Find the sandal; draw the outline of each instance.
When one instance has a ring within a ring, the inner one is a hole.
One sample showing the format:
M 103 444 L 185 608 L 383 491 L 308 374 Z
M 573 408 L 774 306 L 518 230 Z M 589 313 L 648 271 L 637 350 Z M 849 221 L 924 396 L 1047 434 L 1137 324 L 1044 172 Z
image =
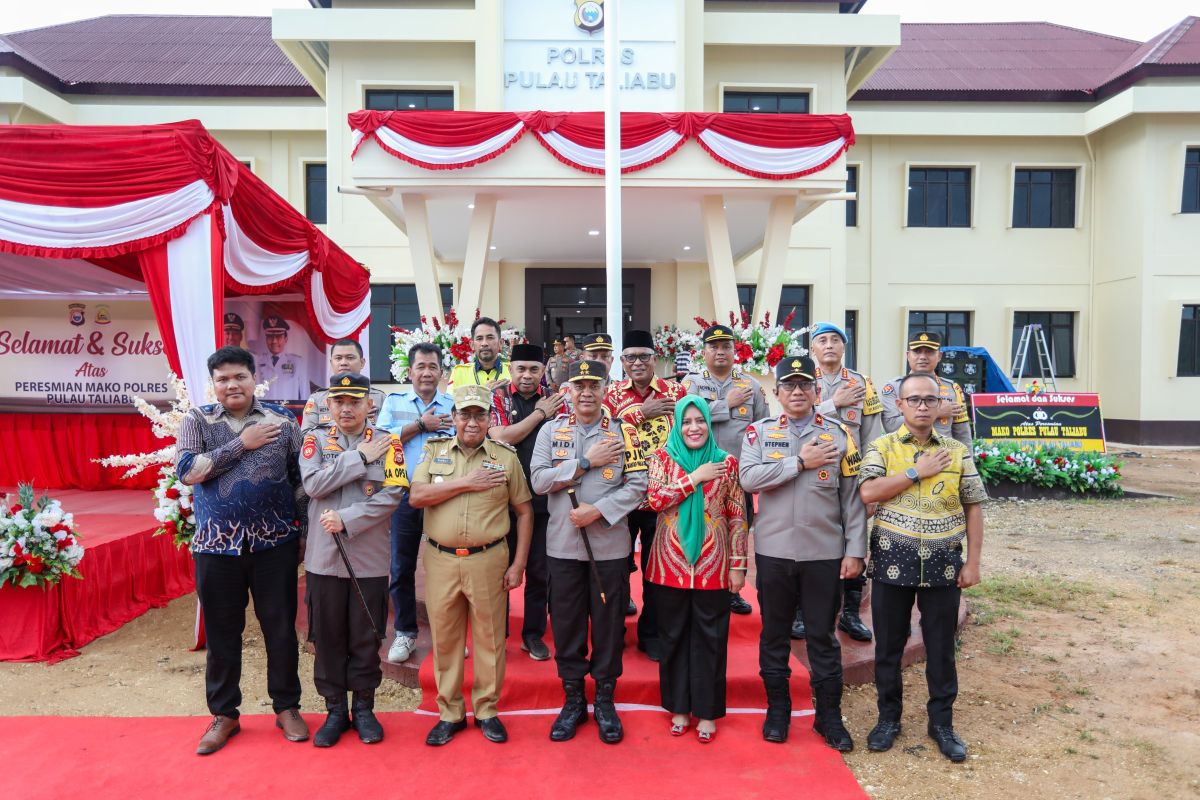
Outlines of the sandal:
M 716 730 L 710 731 L 705 731 L 697 729 L 698 740 L 703 744 L 707 744 L 712 742 L 716 734 Z
M 684 735 L 686 733 L 688 726 L 685 722 L 685 724 L 672 723 L 670 730 L 670 734 L 676 737 Z

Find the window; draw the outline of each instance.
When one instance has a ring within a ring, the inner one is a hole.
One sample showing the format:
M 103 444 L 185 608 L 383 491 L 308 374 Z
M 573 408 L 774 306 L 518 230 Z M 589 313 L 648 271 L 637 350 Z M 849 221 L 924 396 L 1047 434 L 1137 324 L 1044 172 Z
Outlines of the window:
M 969 227 L 971 218 L 971 168 L 933 168 L 915 167 L 909 169 L 908 198 L 908 227 Z
M 1012 228 L 1073 228 L 1075 224 L 1076 169 L 1017 169 L 1015 173 Z
M 857 214 L 857 199 L 845 201 L 846 213 L 846 227 L 857 227 L 858 223 Z M 847 166 L 847 171 L 846 192 L 857 192 L 858 176 L 858 166 Z
M 367 109 L 387 111 L 398 110 L 454 110 L 454 90 L 393 90 L 371 89 L 366 91 L 365 104 Z
M 307 163 L 304 165 L 305 171 L 305 215 L 312 222 L 316 224 L 325 224 L 327 220 L 327 183 L 326 179 L 327 168 L 325 163 Z
M 1013 369 L 1015 375 L 1017 347 L 1024 327 L 1030 324 L 1040 324 L 1045 335 L 1055 369 L 1055 377 L 1075 377 L 1074 343 L 1075 312 L 1028 312 L 1016 311 L 1014 315 L 1012 338 Z M 1034 374 L 1038 371 L 1038 361 L 1035 341 L 1031 338 L 1023 372 L 1027 376 Z
M 845 324 L 844 329 L 847 335 L 847 340 L 844 358 L 844 365 L 851 369 L 857 369 L 857 310 L 847 310 L 845 316 Z
M 782 287 L 779 305 L 774 317 L 773 321 L 781 324 L 794 309 L 795 315 L 791 325 L 793 329 L 804 327 L 808 325 L 810 320 L 810 297 L 811 287 L 806 285 L 786 285 Z
M 391 375 L 389 356 L 392 346 L 391 326 L 413 330 L 420 325 L 420 315 L 415 284 L 376 284 L 371 286 L 371 313 L 369 335 L 370 380 L 389 383 L 395 382 Z M 441 303 L 445 309 L 451 306 L 453 301 L 451 284 L 440 284 Z
M 748 314 L 754 314 L 754 305 L 756 301 L 757 289 L 757 284 L 739 284 L 737 287 L 738 297 L 738 301 L 740 308 L 744 308 Z
M 908 317 L 908 335 L 910 340 L 914 333 L 925 331 L 940 333 L 944 346 L 970 346 L 970 311 L 910 311 Z
M 723 101 L 723 111 L 727 113 L 731 112 L 746 113 L 777 114 L 789 113 L 796 114 L 809 114 L 810 99 L 808 92 L 759 92 L 725 91 Z
M 1200 213 L 1200 148 L 1188 148 L 1186 152 L 1184 169 L 1183 192 L 1181 209 L 1182 213 Z
M 1181 377 L 1188 376 L 1200 376 L 1200 305 L 1184 305 L 1182 309 L 1177 375 Z

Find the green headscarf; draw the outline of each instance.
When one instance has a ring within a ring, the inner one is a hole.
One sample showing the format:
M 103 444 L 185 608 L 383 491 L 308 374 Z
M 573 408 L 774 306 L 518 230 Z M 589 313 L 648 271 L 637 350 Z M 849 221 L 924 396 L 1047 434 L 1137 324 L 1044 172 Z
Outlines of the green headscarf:
M 676 402 L 674 413 L 674 425 L 669 434 L 665 448 L 670 456 L 685 472 L 690 473 L 705 463 L 721 463 L 728 454 L 716 446 L 708 403 L 696 395 L 687 395 Z M 680 503 L 678 534 L 684 554 L 690 564 L 695 564 L 701 551 L 706 529 L 704 496 L 702 485 Z M 685 412 L 690 406 L 695 406 L 701 411 L 709 429 L 708 438 L 702 447 L 693 449 L 686 444 L 681 432 Z

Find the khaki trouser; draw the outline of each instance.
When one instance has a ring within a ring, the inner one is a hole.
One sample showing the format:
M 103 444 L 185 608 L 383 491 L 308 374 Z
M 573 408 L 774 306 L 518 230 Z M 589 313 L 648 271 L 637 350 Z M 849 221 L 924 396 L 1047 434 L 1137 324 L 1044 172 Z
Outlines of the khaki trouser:
M 507 596 L 503 588 L 503 576 L 508 566 L 508 548 L 504 542 L 481 553 L 462 557 L 442 552 L 427 544 L 422 548 L 425 573 L 425 600 L 432 636 L 437 702 L 442 720 L 457 721 L 466 717 L 462 687 L 464 676 L 466 626 L 469 618 L 471 628 L 474 683 L 472 690 L 472 706 L 477 719 L 487 719 L 498 715 L 497 705 L 505 668 L 505 620 L 507 612 Z

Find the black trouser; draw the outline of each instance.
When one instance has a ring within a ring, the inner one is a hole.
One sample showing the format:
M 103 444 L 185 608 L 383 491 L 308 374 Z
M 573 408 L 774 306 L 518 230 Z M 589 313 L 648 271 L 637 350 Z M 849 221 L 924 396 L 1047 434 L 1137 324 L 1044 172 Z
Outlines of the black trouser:
M 534 513 L 533 528 L 524 579 L 524 616 L 521 634 L 522 638 L 531 637 L 542 639 L 547 629 L 548 598 L 549 582 L 546 551 L 546 535 L 549 518 L 548 513 Z M 515 515 L 510 514 L 510 531 L 508 535 L 509 561 L 510 566 L 516 554 L 517 536 Z
M 927 708 L 929 721 L 936 725 L 952 726 L 952 710 L 958 689 L 954 646 L 961 592 L 956 586 L 932 588 L 901 587 L 873 580 L 871 602 L 875 633 L 875 678 L 879 719 L 901 720 L 903 686 L 901 674 L 901 661 L 908 636 L 914 598 L 920 613 L 920 624 L 927 654 L 926 671 L 929 698 Z
M 842 681 L 841 649 L 833 629 L 841 602 L 840 559 L 799 561 L 756 554 L 757 586 L 763 622 L 759 650 L 760 674 L 764 677 L 790 677 L 790 632 L 797 608 L 803 611 L 807 629 L 806 646 L 813 685 L 826 680 Z
M 309 623 L 309 639 L 315 646 L 314 683 L 319 695 L 328 698 L 344 698 L 347 691 L 372 690 L 380 686 L 382 675 L 379 653 L 380 645 L 360 599 L 350 579 L 307 572 L 306 577 L 306 601 Z M 383 626 L 386 620 L 388 577 L 360 577 L 358 581 L 376 626 Z
M 723 590 L 695 590 L 656 585 L 654 596 L 658 620 L 661 660 L 659 665 L 661 700 L 663 707 L 674 714 L 693 714 L 701 719 L 713 720 L 724 717 L 726 712 L 726 671 L 729 627 L 731 613 L 727 592 Z
M 207 642 L 205 685 L 209 713 L 237 718 L 242 697 L 240 682 L 242 663 L 242 639 L 249 596 L 253 596 L 255 614 L 262 630 L 267 657 L 267 689 L 276 713 L 300 706 L 301 688 L 298 672 L 298 642 L 295 626 L 297 611 L 297 572 L 299 561 L 299 539 L 260 552 L 235 555 L 194 554 L 197 594 L 202 608 Z
M 625 632 L 624 617 L 629 591 L 629 576 L 626 558 L 602 560 L 595 562 L 607 599 L 603 604 L 596 583 L 591 574 L 588 561 L 548 557 L 550 593 L 550 618 L 555 646 L 555 658 L 560 678 L 568 680 L 582 679 L 590 673 L 596 681 L 619 678 L 622 673 L 622 658 Z M 591 632 L 591 654 L 589 658 L 589 620 Z
M 658 516 L 656 512 L 645 510 L 637 510 L 630 513 L 627 518 L 632 541 L 636 543 L 637 538 L 641 536 L 641 549 L 639 559 L 641 570 L 642 594 L 643 607 L 637 621 L 637 639 L 643 645 L 659 636 L 659 630 L 656 620 L 656 604 L 653 599 L 658 587 L 647 580 L 646 575 L 655 534 Z M 633 560 L 635 556 L 631 549 L 630 557 L 630 571 L 633 572 Z
M 405 492 L 391 519 L 390 533 L 391 547 L 390 581 L 387 587 L 395 615 L 394 626 L 396 633 L 416 638 L 418 634 L 415 587 L 415 576 L 422 535 L 423 510 L 411 508 L 407 491 Z
M 862 591 L 866 585 L 866 577 L 864 573 L 855 578 L 847 578 L 842 580 L 842 585 L 843 591 L 850 591 L 857 590 Z

